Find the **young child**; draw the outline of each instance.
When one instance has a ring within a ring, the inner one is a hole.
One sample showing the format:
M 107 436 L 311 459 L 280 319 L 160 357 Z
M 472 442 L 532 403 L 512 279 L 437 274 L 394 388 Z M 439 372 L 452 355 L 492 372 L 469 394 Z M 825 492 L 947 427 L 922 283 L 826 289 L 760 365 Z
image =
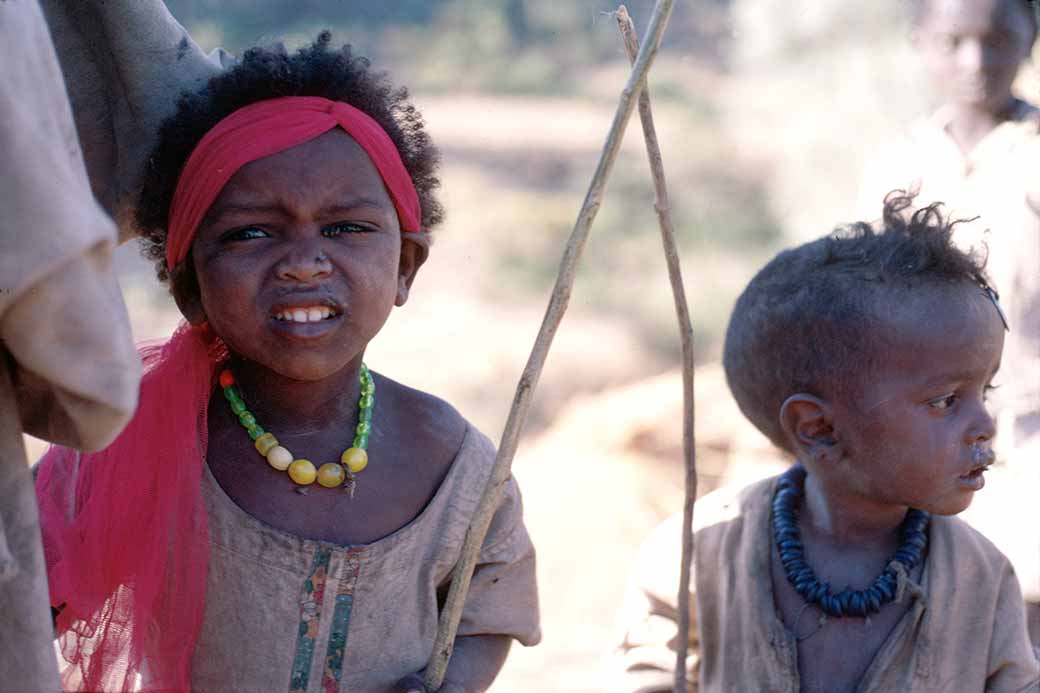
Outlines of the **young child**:
M 1012 327 L 1005 348 L 1004 369 L 1014 374 L 994 396 L 994 410 L 999 430 L 998 460 L 985 500 L 963 518 L 992 539 L 1014 564 L 1030 608 L 1034 642 L 1040 645 L 1040 506 L 1027 501 L 1022 526 L 1010 527 L 1000 519 L 999 509 L 1009 503 L 1040 495 L 1040 469 L 1035 463 L 1040 447 L 1040 275 L 1040 178 L 1035 174 L 1040 155 L 1040 109 L 1016 96 L 1011 88 L 1037 37 L 1036 1 L 1030 0 L 916 0 L 911 4 L 914 44 L 942 105 L 933 115 L 918 122 L 906 137 L 881 153 L 867 168 L 862 188 L 863 205 L 872 211 L 886 191 L 899 187 L 920 189 L 918 199 L 925 202 L 942 200 L 953 215 L 972 219 L 954 229 L 954 241 L 963 248 L 986 248 L 988 270 Z
M 788 472 L 741 489 L 721 489 L 697 502 L 691 675 L 701 691 L 1023 691 L 1040 686 L 1040 665 L 1028 640 L 1019 586 L 1009 562 L 982 536 L 952 515 L 964 510 L 984 484 L 984 472 L 993 460 L 994 422 L 986 410 L 985 399 L 1000 364 L 1005 325 L 979 260 L 952 245 L 951 229 L 934 206 L 907 215 L 908 197 L 888 197 L 880 232 L 863 223 L 779 254 L 754 277 L 733 308 L 723 356 L 728 382 L 742 411 L 765 435 L 799 461 Z M 671 691 L 679 521 L 671 520 L 645 543 L 623 613 L 626 636 L 615 658 L 619 691 Z
M 68 689 L 359 691 L 421 691 L 420 674 L 432 650 L 439 614 L 467 528 L 490 473 L 494 447 L 447 403 L 367 370 L 362 357 L 394 307 L 403 305 L 430 247 L 430 230 L 443 215 L 435 196 L 437 154 L 408 96 L 346 47 L 333 51 L 326 33 L 293 56 L 280 49 L 253 49 L 235 66 L 183 100 L 163 128 L 141 192 L 137 221 L 146 232 L 145 245 L 186 320 L 166 344 L 145 349 L 140 408 L 125 433 L 108 449 L 92 456 L 53 448 L 41 463 L 37 481 L 51 590 Z M 514 638 L 529 646 L 539 640 L 533 549 L 524 526 L 517 484 L 509 479 L 482 550 L 442 691 L 479 691 L 491 685 Z

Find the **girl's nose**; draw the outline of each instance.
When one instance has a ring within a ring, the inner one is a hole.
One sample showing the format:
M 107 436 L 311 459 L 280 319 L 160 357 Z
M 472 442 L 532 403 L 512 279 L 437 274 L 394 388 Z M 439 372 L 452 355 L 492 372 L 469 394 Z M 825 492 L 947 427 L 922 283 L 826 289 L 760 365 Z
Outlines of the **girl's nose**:
M 332 271 L 332 263 L 318 244 L 308 243 L 296 243 L 286 254 L 276 266 L 275 271 L 279 279 L 298 282 L 311 282 L 326 278 Z

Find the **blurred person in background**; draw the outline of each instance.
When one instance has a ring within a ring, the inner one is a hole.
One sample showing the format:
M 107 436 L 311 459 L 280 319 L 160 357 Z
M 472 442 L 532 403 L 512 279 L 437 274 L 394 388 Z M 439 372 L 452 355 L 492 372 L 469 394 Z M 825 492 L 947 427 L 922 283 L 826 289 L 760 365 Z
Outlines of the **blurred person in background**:
M 957 225 L 953 236 L 959 245 L 988 255 L 988 270 L 1011 324 L 994 400 L 998 424 L 998 457 L 1004 462 L 990 474 L 990 487 L 962 517 L 989 537 L 1012 560 L 1021 581 L 1034 642 L 1040 643 L 1040 482 L 1040 109 L 1015 95 L 1013 85 L 1037 38 L 1037 3 L 1033 0 L 913 0 L 911 7 L 912 39 L 942 104 L 932 115 L 917 122 L 907 135 L 868 164 L 861 189 L 860 214 L 870 219 L 876 215 L 885 192 L 896 187 L 918 190 L 921 204 L 942 201 L 954 216 L 971 219 Z M 1017 522 L 1007 523 L 1007 514 L 1012 508 Z
M 36 504 L 22 433 L 86 451 L 104 447 L 129 420 L 136 402 L 140 365 L 131 341 L 127 313 L 111 265 L 116 238 L 115 227 L 91 192 L 62 76 L 40 5 L 34 0 L 16 2 L 0 2 L 0 52 L 6 68 L 0 78 L 0 206 L 4 213 L 0 229 L 0 615 L 0 689 L 23 692 L 58 690 L 46 577 Z

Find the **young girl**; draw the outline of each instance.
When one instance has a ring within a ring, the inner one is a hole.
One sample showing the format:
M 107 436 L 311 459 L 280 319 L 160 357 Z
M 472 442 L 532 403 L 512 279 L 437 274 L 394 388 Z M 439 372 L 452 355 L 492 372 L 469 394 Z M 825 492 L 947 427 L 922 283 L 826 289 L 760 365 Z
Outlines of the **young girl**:
M 1010 562 L 986 539 L 952 515 L 964 510 L 984 484 L 995 428 L 984 402 L 1000 362 L 1006 324 L 978 260 L 953 246 L 950 227 L 931 206 L 906 219 L 907 198 L 889 198 L 880 233 L 863 224 L 781 253 L 756 274 L 736 303 L 725 338 L 724 363 L 728 382 L 743 413 L 776 445 L 799 460 L 788 472 L 741 489 L 721 489 L 697 502 L 691 672 L 701 691 L 1035 691 L 1040 683 L 1040 665 L 1028 639 L 1020 591 Z M 671 691 L 670 676 L 661 669 L 674 663 L 675 607 L 679 521 L 670 521 L 644 544 L 622 615 L 626 634 L 616 654 L 613 691 Z
M 993 397 L 1000 432 L 998 456 L 1005 464 L 994 469 L 990 493 L 964 516 L 966 520 L 993 540 L 1014 564 L 1032 615 L 1035 642 L 1040 645 L 1040 506 L 1027 500 L 1040 495 L 1040 474 L 1034 461 L 1040 452 L 1040 278 L 1040 183 L 1035 172 L 1040 155 L 1040 109 L 1015 95 L 1012 87 L 1038 36 L 1035 0 L 916 0 L 911 4 L 915 46 L 942 105 L 934 114 L 917 122 L 905 139 L 884 151 L 868 168 L 862 192 L 864 207 L 874 211 L 883 195 L 894 187 L 918 188 L 921 201 L 943 201 L 954 215 L 971 220 L 956 227 L 953 239 L 963 248 L 986 248 L 988 269 L 1013 329 L 1007 339 L 1004 360 L 1005 370 L 1015 374 Z M 1001 520 L 1000 511 L 1012 499 L 1024 500 L 1025 528 L 1010 528 Z
M 142 350 L 145 367 L 140 409 L 124 434 L 108 449 L 90 456 L 57 447 L 42 460 L 37 481 L 53 603 L 65 668 L 64 687 L 87 690 L 189 690 L 385 691 L 421 689 L 419 674 L 432 650 L 439 612 L 468 525 L 489 475 L 495 449 L 447 403 L 367 370 L 362 355 L 395 306 L 404 305 L 443 212 L 433 195 L 437 157 L 417 112 L 365 59 L 331 49 L 328 33 L 296 54 L 254 48 L 233 68 L 184 100 L 164 126 L 141 192 L 137 221 L 146 232 L 145 244 L 186 320 L 167 343 Z M 519 491 L 510 479 L 485 541 L 442 691 L 485 690 L 498 672 L 513 638 L 532 645 L 539 639 L 532 547 L 522 521 Z

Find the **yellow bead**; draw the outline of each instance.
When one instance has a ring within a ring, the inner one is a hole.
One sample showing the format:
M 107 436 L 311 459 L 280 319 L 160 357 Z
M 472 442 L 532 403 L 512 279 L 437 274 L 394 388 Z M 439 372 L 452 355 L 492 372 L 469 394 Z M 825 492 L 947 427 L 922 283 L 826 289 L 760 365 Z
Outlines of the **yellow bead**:
M 342 465 L 335 463 L 325 463 L 317 470 L 317 480 L 320 485 L 329 488 L 334 488 L 341 485 L 345 479 L 346 473 Z
M 342 464 L 346 466 L 354 474 L 361 472 L 367 466 L 368 460 L 367 452 L 362 448 L 351 447 L 343 452 L 341 459 Z
M 260 454 L 266 456 L 275 447 L 279 445 L 278 441 L 273 434 L 267 432 L 257 438 L 253 443 Z
M 293 461 L 293 457 L 292 453 L 280 445 L 276 445 L 267 452 L 266 457 L 269 464 L 275 469 L 280 471 L 284 471 L 289 468 Z
M 308 485 L 314 482 L 317 475 L 315 467 L 311 461 L 304 459 L 298 459 L 289 464 L 288 473 L 291 479 L 296 483 L 300 485 Z

